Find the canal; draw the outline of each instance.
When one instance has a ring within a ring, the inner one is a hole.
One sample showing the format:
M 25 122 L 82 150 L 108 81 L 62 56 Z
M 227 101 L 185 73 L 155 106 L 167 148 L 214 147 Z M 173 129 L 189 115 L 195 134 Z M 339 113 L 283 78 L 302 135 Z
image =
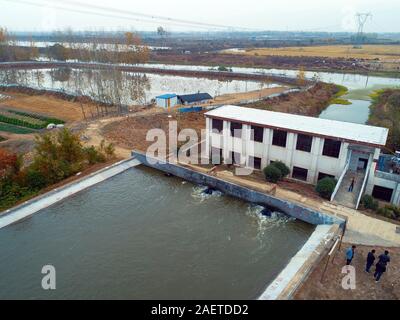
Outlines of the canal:
M 171 178 L 151 169 L 137 167 L 40 212 L 28 219 L 0 230 L 0 255 L 2 259 L 0 266 L 0 299 L 20 298 L 25 299 L 191 299 L 253 299 L 258 297 L 269 283 L 274 279 L 307 240 L 315 227 L 274 212 L 272 219 L 260 215 L 261 208 L 220 194 L 204 195 L 201 188 L 177 178 Z M 41 288 L 41 270 L 44 265 L 53 265 L 56 269 L 56 291 L 46 291 Z

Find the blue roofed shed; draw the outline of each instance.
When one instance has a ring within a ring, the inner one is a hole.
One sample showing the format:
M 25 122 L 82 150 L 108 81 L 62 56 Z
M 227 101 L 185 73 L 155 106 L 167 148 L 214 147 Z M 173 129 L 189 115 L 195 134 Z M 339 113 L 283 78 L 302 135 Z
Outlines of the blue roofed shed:
M 165 108 L 174 107 L 178 102 L 178 96 L 175 94 L 165 94 L 156 97 L 156 102 L 157 106 Z
M 184 105 L 186 105 L 196 103 L 206 103 L 213 99 L 211 95 L 207 93 L 194 93 L 196 94 L 180 95 L 178 96 L 179 102 Z

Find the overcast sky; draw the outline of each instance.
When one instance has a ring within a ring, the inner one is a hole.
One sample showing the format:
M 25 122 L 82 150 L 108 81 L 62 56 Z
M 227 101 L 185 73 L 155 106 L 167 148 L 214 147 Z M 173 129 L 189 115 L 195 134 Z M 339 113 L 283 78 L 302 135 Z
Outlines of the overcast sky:
M 251 0 L 126 0 L 74 0 L 80 3 L 105 6 L 117 9 L 192 21 L 213 24 L 268 30 L 338 31 L 355 31 L 356 27 L 354 16 L 356 12 L 372 12 L 373 18 L 366 23 L 366 32 L 400 32 L 400 0 Z M 121 13 L 106 12 L 93 8 L 84 8 L 61 1 L 46 1 L 58 6 L 63 5 L 76 10 L 93 11 L 112 16 L 97 16 L 79 12 L 71 12 L 48 6 L 34 6 L 27 3 L 34 3 L 43 4 L 46 0 L 0 0 L 0 26 L 6 27 L 10 30 L 21 31 L 38 31 L 71 28 L 78 30 L 102 28 L 109 29 L 155 30 L 160 25 L 171 31 L 179 31 L 183 29 L 193 30 L 193 26 L 183 28 L 166 22 L 154 21 L 150 23 L 119 18 Z

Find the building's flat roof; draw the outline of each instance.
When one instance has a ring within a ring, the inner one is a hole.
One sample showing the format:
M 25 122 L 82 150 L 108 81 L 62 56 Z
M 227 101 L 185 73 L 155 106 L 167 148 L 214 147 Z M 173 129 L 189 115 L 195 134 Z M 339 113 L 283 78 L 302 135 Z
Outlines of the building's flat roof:
M 163 95 L 158 96 L 155 98 L 164 99 L 168 99 L 173 98 L 178 96 L 175 94 L 165 94 Z
M 281 129 L 298 133 L 310 134 L 316 136 L 329 137 L 356 143 L 377 146 L 385 146 L 388 134 L 388 129 L 386 128 L 365 125 L 339 121 L 290 114 L 229 105 L 226 105 L 210 111 L 205 114 L 208 117 L 216 118 L 250 124 L 257 125 L 274 129 Z
M 179 95 L 178 98 L 184 102 L 188 102 L 188 103 L 200 101 L 207 100 L 211 100 L 212 98 L 210 94 L 206 93 L 194 93 L 196 94 Z

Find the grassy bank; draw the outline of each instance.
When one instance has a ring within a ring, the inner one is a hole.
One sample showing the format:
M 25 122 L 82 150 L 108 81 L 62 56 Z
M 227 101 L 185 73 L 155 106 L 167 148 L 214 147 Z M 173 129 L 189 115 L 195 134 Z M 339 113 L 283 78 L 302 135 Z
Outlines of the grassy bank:
M 277 97 L 267 99 L 244 105 L 246 107 L 261 109 L 280 112 L 296 114 L 317 117 L 319 116 L 321 112 L 331 104 L 337 102 L 331 102 L 347 92 L 347 88 L 342 86 L 320 82 L 307 91 L 295 92 L 281 95 Z
M 398 89 L 384 89 L 373 92 L 370 96 L 372 100 L 372 103 L 370 107 L 370 115 L 367 123 L 371 125 L 385 127 L 389 129 L 388 141 L 386 147 L 391 151 L 400 150 L 400 88 Z

